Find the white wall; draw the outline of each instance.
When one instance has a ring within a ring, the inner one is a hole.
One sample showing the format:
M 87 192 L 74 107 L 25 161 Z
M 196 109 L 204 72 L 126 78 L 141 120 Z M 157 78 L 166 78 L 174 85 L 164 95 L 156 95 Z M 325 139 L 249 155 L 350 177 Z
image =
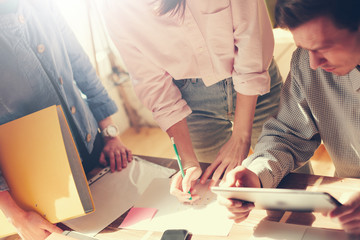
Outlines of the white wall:
M 109 74 L 111 73 L 111 69 L 109 61 L 107 58 L 107 48 L 105 38 L 97 17 L 96 13 L 93 7 L 92 9 L 91 15 L 95 21 L 92 21 L 93 25 L 93 32 L 95 40 L 96 51 L 96 55 L 98 62 L 98 73 L 103 84 L 111 97 L 116 103 L 119 108 L 118 112 L 112 116 L 114 121 L 118 124 L 121 132 L 122 132 L 128 128 L 130 124 L 121 99 L 119 96 L 117 88 L 109 78 Z M 80 43 L 89 57 L 89 58 L 95 68 L 96 64 L 92 41 L 87 8 L 87 0 L 62 0 L 57 2 L 58 6 L 68 23 L 74 32 Z
M 290 63 L 293 51 L 297 48 L 296 47 L 293 40 L 292 34 L 288 31 L 281 29 L 274 29 L 275 46 L 274 51 L 274 57 L 279 67 L 282 76 L 284 81 L 285 81 L 290 69 Z

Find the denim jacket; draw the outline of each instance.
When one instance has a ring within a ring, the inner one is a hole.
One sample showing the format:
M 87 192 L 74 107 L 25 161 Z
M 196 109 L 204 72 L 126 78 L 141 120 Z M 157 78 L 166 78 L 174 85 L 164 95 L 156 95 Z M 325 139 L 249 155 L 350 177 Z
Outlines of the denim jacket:
M 95 137 L 98 132 L 98 122 L 118 111 L 116 105 L 109 97 L 107 92 L 98 78 L 95 71 L 88 58 L 75 36 L 55 6 L 52 0 L 45 1 L 41 0 L 19 0 L 19 5 L 16 13 L 0 15 L 0 125 L 52 105 L 60 105 L 60 100 L 51 84 L 50 79 L 56 82 L 57 86 L 71 113 L 82 138 L 89 152 L 92 150 Z M 0 191 L 8 189 L 0 170 Z

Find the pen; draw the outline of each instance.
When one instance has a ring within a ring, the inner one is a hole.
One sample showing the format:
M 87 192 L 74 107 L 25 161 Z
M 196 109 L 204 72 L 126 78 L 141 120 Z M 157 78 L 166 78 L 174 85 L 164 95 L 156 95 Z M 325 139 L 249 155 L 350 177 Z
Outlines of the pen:
M 179 154 L 178 153 L 176 145 L 174 141 L 174 139 L 172 136 L 171 139 L 175 152 L 177 159 L 178 164 L 183 178 L 185 177 L 185 175 L 182 165 Z M 190 196 L 189 200 L 192 200 L 192 197 Z M 188 193 L 191 194 L 190 189 Z

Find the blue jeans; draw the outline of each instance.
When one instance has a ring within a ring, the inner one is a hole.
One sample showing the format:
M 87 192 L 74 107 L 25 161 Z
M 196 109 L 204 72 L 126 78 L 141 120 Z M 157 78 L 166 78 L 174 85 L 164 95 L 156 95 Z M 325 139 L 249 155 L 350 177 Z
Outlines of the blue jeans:
M 236 102 L 236 92 L 233 85 L 232 79 L 228 78 L 213 85 L 206 87 L 201 79 L 192 79 L 174 80 L 175 86 L 176 84 L 182 93 L 182 97 L 192 109 L 192 114 L 187 117 L 187 121 L 193 146 L 199 162 L 213 162 L 222 146 L 231 138 Z M 277 113 L 280 97 L 280 93 L 283 82 L 279 71 L 275 61 L 272 61 L 269 71 L 271 78 L 271 89 L 269 93 L 258 97 L 252 133 L 252 146 L 255 145 L 262 129 L 262 127 L 267 118 Z

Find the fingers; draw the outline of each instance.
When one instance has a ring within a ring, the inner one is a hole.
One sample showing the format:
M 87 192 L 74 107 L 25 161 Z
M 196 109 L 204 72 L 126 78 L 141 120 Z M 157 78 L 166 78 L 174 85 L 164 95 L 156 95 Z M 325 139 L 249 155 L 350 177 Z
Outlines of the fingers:
M 216 170 L 214 172 L 212 179 L 215 183 L 216 182 L 220 179 L 221 176 L 224 172 L 226 168 L 226 165 L 222 164 L 220 164 Z
M 174 195 L 180 202 L 189 202 L 193 200 L 189 200 L 192 198 L 192 195 L 186 191 L 183 191 L 182 185 L 183 179 L 181 175 L 181 172 L 177 172 L 173 177 L 171 181 L 170 190 L 170 194 Z
M 120 171 L 124 168 L 126 168 L 128 164 L 128 162 L 131 162 L 133 158 L 132 153 L 127 151 L 123 151 L 116 150 L 112 151 L 108 151 L 106 154 L 110 164 L 110 168 L 113 173 L 115 170 Z
M 128 161 L 127 159 L 127 155 L 126 151 L 121 151 L 121 154 L 118 155 L 120 156 L 116 159 L 117 161 L 118 170 L 122 170 L 121 169 L 120 167 L 119 169 L 119 165 L 123 167 L 122 168 L 126 168 L 127 166 Z M 122 166 L 121 164 L 122 162 Z
M 345 223 L 347 219 L 349 219 L 353 210 L 354 209 L 350 206 L 344 205 L 336 208 L 332 211 L 329 214 L 331 218 L 336 218 L 343 219 L 343 220 Z
M 228 218 L 233 220 L 237 223 L 238 223 L 246 219 L 254 207 L 253 203 L 244 202 L 236 200 L 224 198 L 220 196 L 218 198 L 219 205 L 220 204 L 224 206 L 228 209 L 229 213 L 229 214 Z
M 128 150 L 126 151 L 127 153 L 127 157 L 128 155 L 127 160 L 129 162 L 131 162 L 133 159 L 133 155 L 131 151 L 132 150 Z
M 126 168 L 128 164 L 128 162 L 131 162 L 133 157 L 131 151 L 130 151 L 127 149 L 123 149 L 115 151 L 115 157 L 117 169 L 119 171 L 123 170 L 122 169 L 122 168 Z
M 180 171 L 173 176 L 171 181 L 170 192 L 173 195 L 181 202 L 186 202 L 191 203 L 199 199 L 201 197 L 194 192 L 193 190 L 193 186 L 198 178 L 201 174 L 201 169 L 196 167 L 192 167 L 192 168 L 187 169 L 184 178 L 182 176 Z
M 214 171 L 218 166 L 221 163 L 218 161 L 213 162 L 207 169 L 206 169 L 201 178 L 200 181 L 201 184 L 204 184 L 209 177 Z
M 228 161 L 218 160 L 222 158 L 217 158 L 205 171 L 202 177 L 201 176 L 200 183 L 203 184 L 204 184 L 211 174 L 213 173 L 211 184 L 215 184 L 221 177 L 224 173 L 224 178 L 225 178 L 227 173 L 233 169 L 238 165 L 237 161 Z
M 115 170 L 120 171 L 124 168 L 126 168 L 129 162 L 133 161 L 133 156 L 131 151 L 123 144 L 119 138 L 112 138 L 105 141 L 105 145 L 99 160 L 100 163 L 105 166 L 108 164 L 107 161 L 109 162 L 111 172 L 114 172 Z
M 28 212 L 25 212 L 25 214 L 21 220 L 16 223 L 17 228 L 18 232 L 22 239 L 44 239 L 49 236 L 52 232 L 62 233 L 62 230 L 45 219 L 37 213 L 32 211 Z
M 212 178 L 213 182 L 217 182 L 221 177 L 221 176 L 224 172 L 223 178 L 226 178 L 226 175 L 233 169 L 237 166 L 235 163 L 230 163 L 229 165 L 221 164 L 220 165 L 216 170 L 214 173 Z
M 115 156 L 114 152 L 111 152 L 107 153 L 107 156 L 109 160 L 110 166 L 111 173 L 112 172 L 114 172 L 116 168 L 115 157 Z M 120 166 L 121 168 L 121 165 Z
M 352 234 L 358 234 L 356 235 L 360 234 L 360 220 L 358 219 L 351 221 L 344 224 L 341 224 L 341 225 L 345 232 Z M 360 238 L 355 238 L 358 239 Z
M 335 218 L 337 219 L 344 230 L 346 232 L 354 234 L 359 234 L 360 232 L 360 207 L 354 207 L 346 205 L 337 208 L 331 212 L 330 213 L 330 217 L 334 219 Z
M 223 186 L 233 187 L 237 185 L 238 179 L 243 168 L 239 166 L 233 169 L 227 173 L 221 182 L 220 185 Z
M 360 234 L 360 193 L 358 192 L 357 192 L 351 196 L 343 205 L 336 208 L 328 214 L 332 219 L 336 218 L 337 219 L 344 230 L 346 232 L 352 234 L 356 234 L 356 235 Z M 355 239 L 360 239 L 360 237 L 358 238 Z
M 56 233 L 60 233 L 60 234 L 64 231 L 58 227 L 57 226 L 46 221 L 46 223 L 43 227 L 43 229 L 51 233 L 55 232 Z
M 107 166 L 107 163 L 104 152 L 101 152 L 99 160 L 99 163 L 103 166 Z
M 184 192 L 188 192 L 194 184 L 197 179 L 198 179 L 201 174 L 201 169 L 197 167 L 191 167 L 186 170 L 185 175 L 182 181 L 182 188 Z

